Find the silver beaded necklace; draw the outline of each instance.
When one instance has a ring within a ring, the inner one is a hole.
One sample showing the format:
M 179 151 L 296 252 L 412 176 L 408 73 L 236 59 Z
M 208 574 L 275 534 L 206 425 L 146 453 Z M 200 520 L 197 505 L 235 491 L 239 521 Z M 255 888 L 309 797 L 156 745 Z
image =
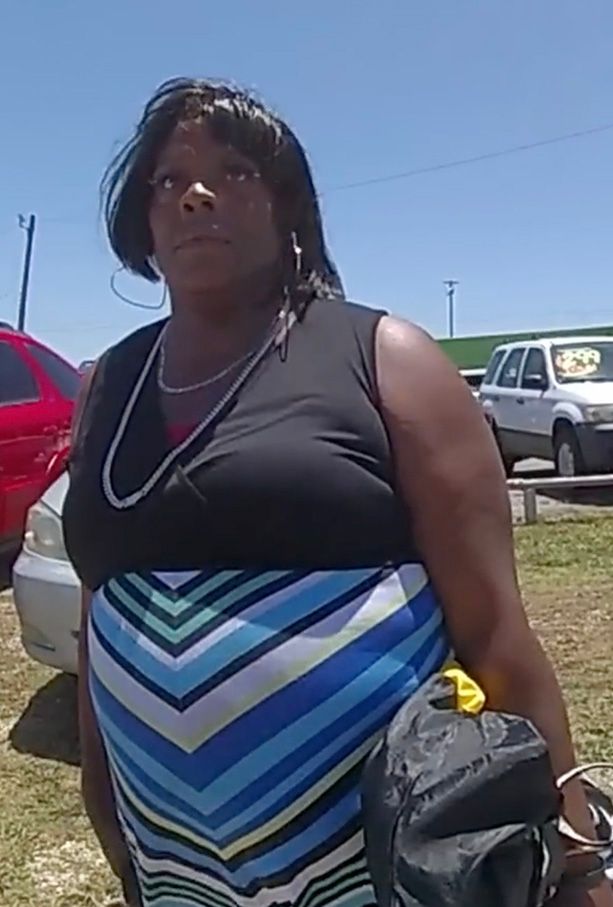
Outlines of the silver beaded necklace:
M 162 330 L 164 336 L 160 344 L 157 365 L 157 385 L 162 392 L 168 395 L 181 395 L 194 392 L 211 386 L 224 378 L 240 365 L 245 362 L 257 353 L 259 346 L 253 348 L 213 375 L 201 381 L 188 385 L 179 386 L 169 385 L 165 380 L 166 362 L 166 338 L 168 322 Z M 270 331 L 279 319 L 278 313 L 270 324 Z M 268 330 L 265 336 L 269 336 Z
M 244 367 L 230 386 L 220 399 L 184 440 L 164 457 L 158 466 L 140 488 L 123 497 L 119 496 L 115 491 L 112 480 L 112 473 L 118 449 L 123 439 L 138 398 L 158 356 L 163 342 L 166 328 L 162 328 L 155 341 L 136 380 L 122 414 L 103 463 L 101 480 L 103 492 L 108 503 L 117 510 L 126 510 L 136 505 L 152 491 L 162 476 L 201 433 L 206 429 L 233 398 L 272 347 L 282 343 L 295 321 L 295 314 L 284 310 L 277 315 L 272 329 L 266 336 L 261 346 L 254 351 Z M 277 324 L 281 320 L 281 327 L 277 330 Z
M 190 385 L 176 386 L 168 384 L 164 378 L 165 368 L 165 348 L 163 343 L 159 352 L 157 371 L 157 380 L 158 388 L 167 395 L 181 395 L 197 391 L 205 388 L 221 380 L 225 377 L 246 360 L 255 352 L 252 350 L 231 363 L 222 370 L 210 377 L 201 381 Z

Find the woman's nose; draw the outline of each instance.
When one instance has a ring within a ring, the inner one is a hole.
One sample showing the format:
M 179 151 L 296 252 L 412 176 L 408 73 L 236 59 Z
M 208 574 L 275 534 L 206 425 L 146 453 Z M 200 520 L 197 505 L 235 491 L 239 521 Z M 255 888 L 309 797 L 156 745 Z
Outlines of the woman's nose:
M 184 213 L 192 213 L 204 207 L 213 209 L 216 198 L 215 192 L 206 187 L 201 181 L 197 181 L 190 184 L 181 199 L 181 207 Z

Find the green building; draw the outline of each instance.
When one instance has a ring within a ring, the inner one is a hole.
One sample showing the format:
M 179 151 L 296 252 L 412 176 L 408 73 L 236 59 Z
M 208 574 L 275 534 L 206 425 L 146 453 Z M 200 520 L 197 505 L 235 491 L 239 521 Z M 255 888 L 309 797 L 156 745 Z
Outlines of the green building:
M 573 329 L 526 332 L 462 337 L 451 339 L 440 339 L 439 343 L 450 358 L 460 369 L 474 369 L 485 368 L 493 349 L 500 344 L 525 340 L 556 336 L 613 335 L 613 325 L 596 327 Z

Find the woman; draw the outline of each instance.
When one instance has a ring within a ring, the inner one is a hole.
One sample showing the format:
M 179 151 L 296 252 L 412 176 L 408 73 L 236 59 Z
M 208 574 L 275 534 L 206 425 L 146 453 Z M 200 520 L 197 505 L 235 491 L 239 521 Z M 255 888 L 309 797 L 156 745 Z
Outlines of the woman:
M 65 517 L 66 544 L 84 586 L 80 680 L 85 805 L 110 863 L 133 899 L 149 907 L 208 905 L 368 905 L 375 900 L 365 863 L 358 794 L 363 760 L 400 704 L 454 652 L 488 693 L 489 705 L 533 718 L 549 742 L 557 773 L 572 765 L 573 756 L 562 699 L 550 666 L 526 622 L 516 583 L 507 497 L 499 460 L 486 425 L 461 379 L 428 337 L 411 324 L 346 302 L 325 245 L 316 195 L 303 150 L 288 127 L 258 102 L 232 87 L 181 79 L 162 86 L 147 106 L 133 139 L 111 166 L 105 185 L 110 245 L 125 268 L 170 289 L 171 318 L 141 329 L 108 351 L 99 362 L 80 412 Z M 566 804 L 575 824 L 590 829 L 581 792 L 575 787 Z

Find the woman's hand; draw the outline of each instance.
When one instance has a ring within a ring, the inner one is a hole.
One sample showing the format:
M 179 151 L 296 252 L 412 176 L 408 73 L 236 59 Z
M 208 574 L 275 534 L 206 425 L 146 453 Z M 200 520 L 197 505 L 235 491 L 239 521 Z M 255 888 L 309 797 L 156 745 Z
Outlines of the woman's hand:
M 546 907 L 613 907 L 613 887 L 610 882 L 606 880 L 594 890 L 589 892 L 575 890 L 571 888 L 564 890 L 563 888 L 559 894 L 548 903 Z
M 586 907 L 613 907 L 613 886 L 609 880 L 605 880 L 595 889 L 588 893 L 585 903 Z
M 613 907 L 613 886 L 609 880 L 605 880 L 599 887 L 589 894 L 589 899 L 586 903 L 592 907 Z

